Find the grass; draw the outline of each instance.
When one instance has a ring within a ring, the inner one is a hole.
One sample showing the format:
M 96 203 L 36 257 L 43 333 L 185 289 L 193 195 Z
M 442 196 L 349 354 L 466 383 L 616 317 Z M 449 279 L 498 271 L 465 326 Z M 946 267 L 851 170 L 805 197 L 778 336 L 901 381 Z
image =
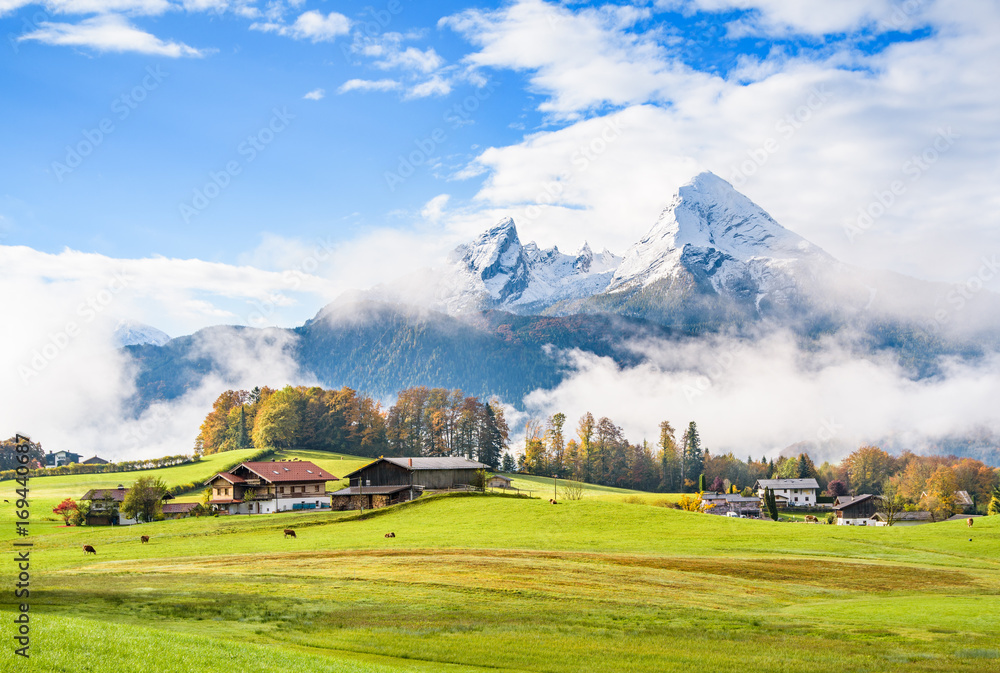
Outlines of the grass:
M 123 528 L 64 528 L 51 521 L 32 521 L 32 658 L 15 670 L 50 671 L 462 671 L 475 670 L 624 672 L 713 670 L 1000 671 L 1000 517 L 978 518 L 972 531 L 961 521 L 909 527 L 875 528 L 795 525 L 704 515 L 655 506 L 653 496 L 595 489 L 584 500 L 559 502 L 477 494 L 432 496 L 364 515 L 337 512 L 184 519 Z M 0 664 L 11 660 L 13 594 L 5 585 L 0 597 Z M 285 456 L 309 459 L 340 477 L 364 460 L 298 452 Z M 12 528 L 9 504 L 3 506 L 3 534 Z M 12 557 L 10 537 L 0 542 L 0 552 Z M 83 555 L 83 544 L 94 545 L 98 555 Z M 299 537 L 284 539 L 281 530 L 291 527 Z M 140 533 L 151 536 L 150 544 L 138 544 Z

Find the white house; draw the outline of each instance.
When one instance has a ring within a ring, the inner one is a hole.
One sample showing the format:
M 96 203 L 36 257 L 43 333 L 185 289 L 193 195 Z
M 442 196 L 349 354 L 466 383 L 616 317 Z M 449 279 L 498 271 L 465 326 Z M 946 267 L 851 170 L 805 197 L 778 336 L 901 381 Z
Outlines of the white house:
M 788 507 L 807 506 L 816 506 L 819 487 L 818 482 L 813 478 L 806 479 L 761 479 L 757 481 L 754 488 L 759 497 L 763 498 L 765 489 L 769 488 L 777 498 L 786 498 Z
M 272 461 L 268 462 L 245 462 L 226 472 L 220 472 L 204 483 L 212 488 L 210 504 L 231 514 L 265 514 L 280 511 L 329 508 L 329 493 L 326 489 L 326 482 L 338 479 L 309 461 Z

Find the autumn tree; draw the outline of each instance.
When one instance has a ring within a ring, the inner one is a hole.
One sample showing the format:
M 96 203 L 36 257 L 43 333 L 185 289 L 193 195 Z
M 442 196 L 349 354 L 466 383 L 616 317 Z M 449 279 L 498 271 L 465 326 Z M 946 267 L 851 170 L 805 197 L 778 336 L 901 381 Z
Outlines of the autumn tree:
M 280 449 L 294 448 L 301 431 L 303 396 L 289 385 L 269 397 L 257 414 L 253 431 L 254 445 L 259 448 L 272 447 Z
M 987 511 L 988 515 L 1000 515 L 1000 485 L 997 485 L 992 489 L 991 496 Z
M 579 448 L 580 460 L 582 468 L 582 474 L 577 476 L 583 481 L 590 481 L 593 473 L 593 456 L 592 443 L 596 422 L 591 412 L 587 412 L 580 418 L 577 429 L 577 435 L 579 439 Z
M 858 449 L 844 459 L 852 486 L 855 494 L 873 493 L 878 494 L 884 481 L 890 474 L 893 464 L 892 457 L 886 452 L 876 446 L 866 445 Z
M 886 526 L 893 526 L 897 521 L 900 513 L 904 511 L 907 503 L 906 500 L 900 493 L 899 478 L 887 478 L 883 484 L 881 490 L 882 494 L 879 498 L 877 508 L 885 515 L 886 521 Z
M 551 466 L 550 470 L 553 475 L 560 476 L 566 476 L 565 445 L 563 431 L 566 419 L 566 415 L 560 412 L 553 415 L 548 419 L 546 433 L 546 439 Z
M 668 421 L 661 421 L 660 426 L 660 435 L 658 446 L 660 451 L 661 481 L 658 489 L 665 492 L 678 492 L 682 483 L 680 466 L 681 460 L 675 437 L 675 430 Z
M 956 500 L 955 493 L 957 486 L 957 481 L 953 469 L 946 465 L 941 465 L 932 473 L 925 486 L 925 490 L 919 504 L 926 510 L 930 511 L 936 520 L 946 519 L 959 511 L 961 507 Z
M 78 509 L 77 503 L 71 498 L 66 498 L 53 509 L 52 511 L 63 518 L 65 525 L 70 525 L 70 521 L 75 515 Z

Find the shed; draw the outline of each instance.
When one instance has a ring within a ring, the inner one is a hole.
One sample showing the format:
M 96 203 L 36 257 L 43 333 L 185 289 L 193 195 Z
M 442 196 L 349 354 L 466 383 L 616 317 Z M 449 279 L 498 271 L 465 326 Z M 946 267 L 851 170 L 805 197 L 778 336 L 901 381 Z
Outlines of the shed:
M 355 509 L 375 509 L 410 500 L 410 486 L 405 485 L 397 486 L 359 486 L 344 488 L 331 494 L 331 509 L 340 511 Z
M 382 457 L 344 476 L 349 480 L 349 487 L 333 493 L 330 504 L 334 508 L 354 509 L 362 507 L 374 508 L 417 498 L 424 490 L 446 490 L 468 487 L 476 481 L 478 471 L 488 469 L 487 465 L 462 457 Z M 388 489 L 383 493 L 377 489 Z
M 930 511 L 918 511 L 908 512 L 904 511 L 896 514 L 893 526 L 903 526 L 916 525 L 933 522 L 933 517 Z M 886 514 L 882 512 L 876 512 L 871 518 L 871 523 L 868 525 L 885 525 L 887 520 Z M 965 517 L 959 517 L 964 520 Z
M 185 503 L 174 503 L 164 504 L 162 509 L 165 518 L 172 519 L 184 518 L 190 515 L 192 510 L 198 507 L 198 503 L 190 502 Z
M 487 482 L 487 486 L 491 488 L 499 488 L 506 489 L 511 488 L 512 484 L 511 478 L 501 475 L 491 475 Z

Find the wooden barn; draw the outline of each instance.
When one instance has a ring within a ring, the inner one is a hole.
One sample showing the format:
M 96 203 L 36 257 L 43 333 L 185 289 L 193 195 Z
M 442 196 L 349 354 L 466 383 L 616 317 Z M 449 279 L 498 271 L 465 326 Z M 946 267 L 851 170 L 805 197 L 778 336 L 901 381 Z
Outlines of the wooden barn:
M 495 488 L 508 489 L 512 487 L 512 479 L 503 475 L 491 475 L 487 482 L 487 486 L 491 488 Z
M 465 487 L 475 483 L 478 471 L 488 467 L 484 464 L 464 458 L 446 457 L 416 457 L 388 458 L 382 457 L 345 476 L 349 481 L 349 486 L 331 494 L 331 507 L 336 510 L 358 509 L 365 508 L 372 509 L 414 499 L 426 490 L 446 490 Z
M 880 497 L 872 494 L 864 494 L 856 496 L 839 496 L 833 510 L 837 514 L 837 525 L 873 525 L 868 521 L 877 513 Z

